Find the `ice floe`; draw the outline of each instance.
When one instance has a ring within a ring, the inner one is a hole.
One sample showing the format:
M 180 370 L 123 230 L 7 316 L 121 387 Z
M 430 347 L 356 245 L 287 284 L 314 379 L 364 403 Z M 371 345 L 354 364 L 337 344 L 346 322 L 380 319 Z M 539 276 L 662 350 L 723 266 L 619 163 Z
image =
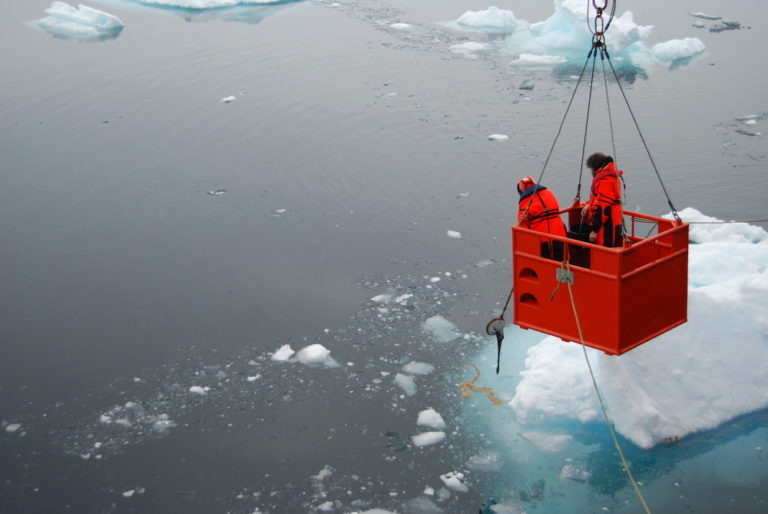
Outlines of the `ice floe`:
M 338 363 L 331 357 L 329 350 L 320 344 L 311 344 L 298 351 L 296 355 L 299 362 L 308 366 L 321 367 L 339 367 Z
M 430 432 L 425 432 L 412 436 L 412 441 L 415 446 L 420 447 L 437 444 L 443 441 L 446 436 L 445 432 L 441 431 L 428 431 Z
M 426 426 L 431 428 L 440 429 L 444 429 L 446 425 L 444 419 L 438 412 L 431 408 L 419 412 L 417 421 L 417 425 L 422 426 Z
M 649 448 L 663 441 L 676 440 L 692 433 L 715 428 L 735 417 L 768 407 L 768 310 L 765 300 L 768 295 L 768 233 L 761 228 L 746 224 L 702 224 L 691 225 L 689 256 L 689 299 L 688 322 L 619 357 L 611 357 L 590 348 L 587 352 L 618 432 L 641 448 Z M 510 403 L 519 421 L 533 425 L 544 420 L 573 419 L 583 422 L 599 420 L 600 411 L 580 346 L 547 337 L 529 350 L 521 380 Z M 718 221 L 687 207 L 679 213 L 684 220 L 694 222 Z
M 469 487 L 465 483 L 465 478 L 463 473 L 453 471 L 440 476 L 440 478 L 448 489 L 458 492 L 469 492 Z
M 568 63 L 581 65 L 591 45 L 592 34 L 587 23 L 589 3 L 578 0 L 554 0 L 554 13 L 545 20 L 532 23 L 516 17 L 512 11 L 493 7 L 479 11 L 467 11 L 453 22 L 445 24 L 458 30 L 504 35 L 504 41 L 497 48 L 516 56 L 513 65 L 531 67 L 554 66 Z M 634 21 L 634 13 L 627 11 L 615 17 L 606 33 L 606 42 L 612 58 L 618 67 L 637 67 L 646 68 L 659 63 L 672 67 L 684 64 L 703 54 L 705 50 L 704 44 L 696 38 L 673 39 L 649 47 L 647 43 L 653 31 L 653 25 L 640 25 Z
M 46 11 L 47 16 L 37 20 L 37 24 L 48 33 L 57 38 L 84 41 L 94 41 L 110 39 L 118 37 L 126 25 L 117 17 L 108 13 L 81 4 L 76 8 L 64 2 L 54 1 Z

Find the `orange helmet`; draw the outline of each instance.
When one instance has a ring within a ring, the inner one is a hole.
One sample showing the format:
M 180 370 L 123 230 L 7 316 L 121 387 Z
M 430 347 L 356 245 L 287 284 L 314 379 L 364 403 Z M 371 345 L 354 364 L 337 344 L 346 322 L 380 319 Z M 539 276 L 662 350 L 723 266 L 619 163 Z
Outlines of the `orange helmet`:
M 536 181 L 531 177 L 524 177 L 518 182 L 517 187 L 518 193 L 521 193 L 530 187 L 536 184 Z

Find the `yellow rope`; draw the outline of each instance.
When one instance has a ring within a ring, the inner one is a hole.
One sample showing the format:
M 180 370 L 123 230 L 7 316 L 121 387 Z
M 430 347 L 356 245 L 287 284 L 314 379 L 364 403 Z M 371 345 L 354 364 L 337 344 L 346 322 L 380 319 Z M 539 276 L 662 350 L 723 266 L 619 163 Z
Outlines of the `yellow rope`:
M 604 418 L 608 427 L 616 449 L 621 459 L 624 468 L 629 478 L 633 488 L 644 509 L 647 514 L 652 514 L 640 490 L 637 482 L 632 473 L 618 440 L 612 423 L 608 415 L 606 406 L 601 394 L 600 394 L 595 376 L 588 357 L 581 327 L 573 295 L 571 283 L 566 282 L 580 340 L 587 365 L 590 373 L 594 388 L 602 410 Z M 564 262 L 569 272 L 570 270 L 570 263 Z M 564 264 L 561 263 L 561 269 Z
M 475 385 L 476 382 L 479 378 L 481 373 L 479 368 L 471 362 L 464 360 L 464 362 L 475 369 L 476 373 L 474 378 L 470 381 L 466 381 L 460 382 L 460 395 L 466 399 L 470 398 L 469 390 L 478 393 L 486 393 L 487 397 L 493 404 L 498 406 L 503 404 L 502 400 L 495 396 L 492 388 L 488 387 L 479 387 Z

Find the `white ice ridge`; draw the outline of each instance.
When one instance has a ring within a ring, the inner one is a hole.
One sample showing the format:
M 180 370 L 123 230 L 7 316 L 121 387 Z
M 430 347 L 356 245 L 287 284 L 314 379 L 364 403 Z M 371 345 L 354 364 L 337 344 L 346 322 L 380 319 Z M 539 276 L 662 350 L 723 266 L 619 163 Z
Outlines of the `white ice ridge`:
M 580 0 L 554 0 L 554 13 L 546 20 L 532 23 L 515 17 L 513 11 L 501 9 L 494 6 L 482 11 L 467 11 L 448 25 L 461 30 L 505 35 L 505 41 L 500 47 L 517 58 L 512 62 L 518 66 L 551 66 L 562 64 L 564 60 L 580 64 L 584 61 L 592 40 L 592 35 L 587 22 L 587 2 Z M 624 64 L 645 67 L 660 63 L 673 67 L 685 64 L 705 51 L 705 45 L 697 38 L 674 39 L 648 47 L 646 43 L 653 31 L 653 25 L 637 25 L 631 11 L 627 11 L 615 17 L 606 33 L 606 41 L 611 57 L 619 65 Z M 589 17 L 594 17 L 594 9 L 590 7 Z
M 270 4 L 285 3 L 286 0 L 134 0 L 140 3 L 153 6 L 170 7 L 199 10 L 246 5 L 265 5 Z
M 688 322 L 621 356 L 608 356 L 596 350 L 587 349 L 600 388 L 618 432 L 642 448 L 650 448 L 659 442 L 714 428 L 740 415 L 768 408 L 768 247 L 768 233 L 760 227 L 741 224 L 692 224 L 690 232 L 689 263 Z M 568 419 L 599 421 L 602 417 L 580 345 L 548 336 L 529 350 L 521 380 L 510 403 L 519 421 L 530 424 Z M 717 221 L 687 207 L 678 213 L 684 221 Z M 539 436 L 527 438 L 541 442 Z
M 122 31 L 125 25 L 120 19 L 113 15 L 81 4 L 76 8 L 64 2 L 54 1 L 46 11 L 47 16 L 37 21 L 38 25 L 54 37 L 83 41 L 92 41 L 116 38 Z

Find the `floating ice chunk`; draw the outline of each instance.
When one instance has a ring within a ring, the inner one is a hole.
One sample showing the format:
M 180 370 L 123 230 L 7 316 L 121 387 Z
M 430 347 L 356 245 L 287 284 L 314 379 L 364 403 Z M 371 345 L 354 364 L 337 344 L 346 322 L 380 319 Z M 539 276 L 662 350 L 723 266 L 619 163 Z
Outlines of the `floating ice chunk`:
M 237 97 L 233 96 L 227 96 L 220 99 L 220 103 L 230 103 L 235 101 Z
M 391 28 L 398 30 L 407 30 L 412 28 L 411 24 L 399 22 L 398 23 L 394 23 L 390 25 L 390 29 Z
M 426 426 L 437 429 L 445 429 L 445 422 L 441 415 L 438 412 L 431 408 L 429 408 L 420 412 L 417 419 L 417 425 L 422 426 Z
M 189 392 L 193 394 L 202 395 L 206 395 L 210 389 L 209 387 L 196 386 L 192 386 L 189 388 Z
M 512 12 L 492 7 L 485 11 L 467 11 L 455 22 L 449 25 L 460 30 L 501 33 L 506 36 L 502 44 L 496 45 L 500 50 L 518 56 L 514 64 L 518 66 L 553 66 L 568 61 L 580 64 L 583 60 L 583 50 L 590 47 L 592 36 L 590 29 L 584 21 L 587 17 L 587 2 L 576 0 L 554 0 L 555 12 L 546 20 L 534 23 L 515 18 Z M 650 25 L 642 26 L 635 23 L 632 12 L 626 11 L 620 16 L 614 17 L 607 42 L 612 55 L 620 67 L 649 66 L 658 62 L 645 42 L 650 36 L 654 27 Z M 673 67 L 686 63 L 702 53 L 690 46 L 688 55 L 665 63 Z
M 527 53 L 521 53 L 517 59 L 513 60 L 510 64 L 514 66 L 530 68 L 543 67 L 548 67 L 560 65 L 565 63 L 568 61 L 565 57 L 554 55 L 539 55 Z
M 663 63 L 668 63 L 672 68 L 688 62 L 692 59 L 702 54 L 707 49 L 702 41 L 697 38 L 688 37 L 683 39 L 675 39 L 653 45 L 651 52 L 654 58 Z
M 282 346 L 272 355 L 271 359 L 276 362 L 286 362 L 290 360 L 294 356 L 295 352 L 288 343 Z
M 18 431 L 21 427 L 21 424 L 17 423 L 11 423 L 7 425 L 6 424 L 5 431 L 9 433 L 14 433 Z
M 426 363 L 412 361 L 404 365 L 402 369 L 406 372 L 411 374 L 418 375 L 426 375 L 434 371 L 434 365 Z
M 456 24 L 465 29 L 480 32 L 502 34 L 510 34 L 516 30 L 520 24 L 520 21 L 516 19 L 512 10 L 499 9 L 495 5 L 485 10 L 481 11 L 467 11 L 459 17 Z
M 463 238 L 461 232 L 452 230 L 447 230 L 446 235 L 450 238 L 459 239 Z
M 436 283 L 440 281 L 441 279 L 441 277 L 434 276 L 436 277 L 432 277 L 429 279 L 430 283 Z
M 505 134 L 495 134 L 488 135 L 488 139 L 492 141 L 507 141 L 509 138 L 509 136 Z
M 460 492 L 464 493 L 469 491 L 468 487 L 464 481 L 464 477 L 463 473 L 457 472 L 451 472 L 440 476 L 440 478 L 448 489 L 456 492 Z
M 396 384 L 404 391 L 407 396 L 411 396 L 415 395 L 417 391 L 417 387 L 415 382 L 413 378 L 407 375 L 397 373 L 393 379 Z
M 329 512 L 333 510 L 334 508 L 334 502 L 332 501 L 326 501 L 318 506 L 316 510 L 323 512 Z
M 322 481 L 332 476 L 334 472 L 334 468 L 328 465 L 326 465 L 315 475 L 310 476 L 313 480 Z
M 125 498 L 130 498 L 134 495 L 136 491 L 133 489 L 122 492 L 122 496 Z
M 373 508 L 375 509 L 371 509 L 364 511 L 363 511 L 359 514 L 397 514 L 399 513 L 378 508 Z
M 422 329 L 429 334 L 436 342 L 445 343 L 453 341 L 462 335 L 458 330 L 456 326 L 441 315 L 435 315 L 423 322 Z
M 212 190 L 208 191 L 208 194 L 214 196 L 222 196 L 226 194 L 228 190 L 224 189 L 215 189 L 217 190 Z
M 412 440 L 415 446 L 421 447 L 431 445 L 437 444 L 443 441 L 446 436 L 445 432 L 441 431 L 429 431 L 431 432 L 426 432 L 412 436 Z
M 483 43 L 467 41 L 459 44 L 450 45 L 449 49 L 451 52 L 464 55 L 470 57 L 476 57 L 476 53 L 486 52 L 492 49 L 491 45 L 487 43 Z
M 562 451 L 568 443 L 572 441 L 573 437 L 569 435 L 563 435 L 551 434 L 540 432 L 526 432 L 520 434 L 522 438 L 526 439 L 540 450 L 549 453 L 558 453 Z
M 370 299 L 375 303 L 387 303 L 391 301 L 392 301 L 394 296 L 391 294 L 381 294 L 374 297 Z
M 434 496 L 435 495 L 435 491 L 434 488 L 427 486 L 426 486 L 423 492 L 424 495 L 430 496 Z
M 254 376 L 247 376 L 246 379 L 249 382 L 253 382 L 257 380 L 261 377 L 261 374 L 258 374 Z
M 676 439 L 694 432 L 712 429 L 737 416 L 768 408 L 768 377 L 763 366 L 755 366 L 755 362 L 768 362 L 768 347 L 765 343 L 765 299 L 768 295 L 768 240 L 764 230 L 757 236 L 754 226 L 716 225 L 692 225 L 692 239 L 699 237 L 707 241 L 689 246 L 688 322 L 617 358 L 589 349 L 588 353 L 617 431 L 640 447 L 649 448 L 666 439 Z M 599 409 L 580 346 L 549 337 L 529 350 L 521 380 L 510 403 L 519 419 L 525 422 L 534 422 L 538 419 L 575 418 L 584 421 L 596 420 Z M 683 219 L 703 217 L 698 211 L 685 209 Z M 700 345 L 692 348 L 691 341 Z
M 95 41 L 116 38 L 122 31 L 125 25 L 119 18 L 110 14 L 81 4 L 76 8 L 64 2 L 54 1 L 46 11 L 49 16 L 38 20 L 38 25 L 51 35 L 58 38 L 85 41 Z
M 306 365 L 316 367 L 324 366 L 325 367 L 339 367 L 338 363 L 330 356 L 330 351 L 321 344 L 313 344 L 303 348 L 296 354 L 299 362 Z
M 701 12 L 693 12 L 695 13 L 687 12 L 690 16 L 699 18 L 714 21 L 719 20 L 722 18 L 719 16 L 709 15 L 709 14 Z

